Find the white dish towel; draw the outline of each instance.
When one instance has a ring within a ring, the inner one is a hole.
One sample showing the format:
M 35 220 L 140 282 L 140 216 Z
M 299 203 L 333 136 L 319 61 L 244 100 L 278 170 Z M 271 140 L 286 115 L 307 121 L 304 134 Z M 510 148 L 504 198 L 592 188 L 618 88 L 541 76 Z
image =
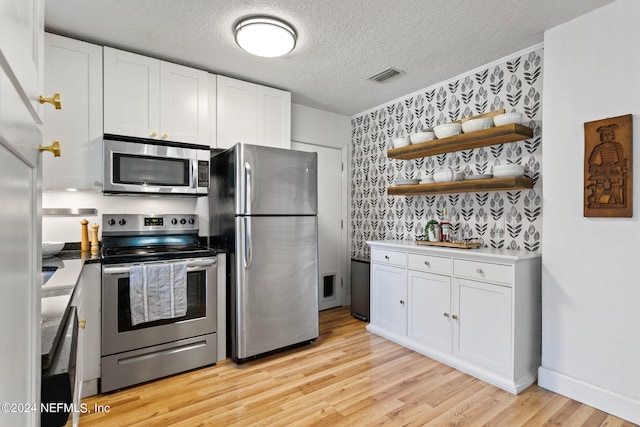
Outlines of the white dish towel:
M 129 290 L 131 319 L 132 325 L 163 319 L 181 317 L 186 314 L 187 306 L 187 297 L 186 293 L 187 281 L 186 263 L 180 262 L 173 263 L 153 264 L 131 266 L 129 274 Z

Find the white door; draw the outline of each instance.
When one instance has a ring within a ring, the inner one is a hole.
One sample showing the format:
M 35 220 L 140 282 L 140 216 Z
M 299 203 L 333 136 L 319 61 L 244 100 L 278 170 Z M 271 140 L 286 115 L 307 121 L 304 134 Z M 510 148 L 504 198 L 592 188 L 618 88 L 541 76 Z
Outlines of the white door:
M 344 286 L 343 286 L 341 225 L 342 215 L 342 155 L 339 149 L 308 144 L 293 141 L 291 148 L 295 150 L 318 153 L 318 236 L 319 258 L 319 309 L 323 310 L 343 305 Z
M 451 305 L 451 278 L 447 276 L 409 270 L 408 277 L 408 336 L 415 341 L 446 353 L 452 353 Z
M 160 101 L 160 138 L 172 141 L 199 144 L 209 145 L 208 134 L 208 91 L 209 77 L 207 72 L 167 62 L 161 62 L 160 69 L 161 76 Z
M 374 263 L 371 264 L 371 322 L 377 326 L 390 332 L 402 336 L 407 335 L 407 284 L 407 271 L 403 268 L 395 267 Z
M 4 202 L 0 212 L 0 285 L 2 295 L 0 303 L 0 350 L 0 401 L 4 404 L 23 404 L 36 405 L 37 411 L 28 410 L 0 411 L 0 425 L 15 426 L 38 425 L 40 392 L 40 318 L 40 244 L 41 228 L 38 213 L 40 201 L 38 185 L 39 155 L 37 148 L 42 141 L 42 136 L 32 117 L 0 65 L 0 197 Z
M 60 111 L 50 107 L 44 110 L 43 138 L 48 144 L 57 139 L 64 145 L 63 156 L 58 158 L 48 155 L 42 157 L 43 189 L 66 189 L 70 188 L 91 190 L 102 189 L 102 150 L 103 122 L 102 47 L 76 40 L 47 33 L 45 39 L 45 89 L 46 93 L 61 93 L 63 107 Z
M 104 47 L 104 133 L 149 138 L 159 137 L 160 127 L 160 114 L 159 110 L 160 96 L 160 61 L 155 59 L 132 53 Z
M 454 338 L 453 353 L 459 357 L 492 370 L 501 374 L 507 374 L 511 371 L 512 327 L 512 319 L 511 288 L 504 286 L 463 279 L 454 278 L 453 293 L 452 318 L 454 322 Z
M 256 144 L 256 84 L 217 75 L 217 148 L 226 149 L 238 142 Z

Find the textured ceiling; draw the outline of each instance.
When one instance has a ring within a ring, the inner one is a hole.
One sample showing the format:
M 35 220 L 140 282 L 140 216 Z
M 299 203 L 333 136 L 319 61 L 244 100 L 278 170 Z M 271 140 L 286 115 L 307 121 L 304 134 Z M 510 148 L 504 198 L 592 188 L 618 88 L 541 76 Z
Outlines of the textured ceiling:
M 160 0 L 45 0 L 45 27 L 47 31 L 179 63 L 217 73 L 287 90 L 292 93 L 292 102 L 350 116 L 437 83 L 542 42 L 544 31 L 613 1 L 609 0 L 492 0 L 474 1 L 452 0 Z M 233 25 L 239 18 L 257 14 L 275 15 L 291 23 L 300 35 L 294 52 L 279 58 L 261 58 L 249 56 L 235 44 L 232 32 Z M 366 78 L 390 66 L 403 73 L 383 83 L 372 82 Z

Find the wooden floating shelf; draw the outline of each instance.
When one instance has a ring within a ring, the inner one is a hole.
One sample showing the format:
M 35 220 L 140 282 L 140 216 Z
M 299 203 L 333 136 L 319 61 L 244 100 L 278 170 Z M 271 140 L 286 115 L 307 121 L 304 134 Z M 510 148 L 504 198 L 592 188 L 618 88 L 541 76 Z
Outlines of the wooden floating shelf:
M 442 194 L 468 192 L 516 190 L 527 189 L 533 188 L 533 179 L 521 176 L 519 177 L 489 178 L 485 179 L 454 181 L 456 182 L 434 183 L 394 186 L 387 189 L 388 195 L 401 196 L 411 196 L 427 194 Z
M 450 152 L 459 151 L 529 139 L 533 137 L 533 129 L 519 124 L 509 124 L 504 126 L 494 127 L 470 133 L 463 133 L 459 135 L 441 139 L 437 139 L 426 142 L 388 150 L 388 158 L 407 160 Z

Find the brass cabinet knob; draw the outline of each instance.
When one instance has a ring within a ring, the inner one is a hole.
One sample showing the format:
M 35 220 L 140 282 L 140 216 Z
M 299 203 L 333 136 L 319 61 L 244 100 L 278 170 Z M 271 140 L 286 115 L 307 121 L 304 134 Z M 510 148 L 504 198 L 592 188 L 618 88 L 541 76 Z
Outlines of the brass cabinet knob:
M 163 133 L 161 137 L 164 139 L 168 139 L 169 137 L 170 136 L 166 133 Z
M 79 328 L 81 329 L 85 329 L 86 325 L 86 318 L 85 320 L 84 318 L 79 320 Z
M 55 108 L 56 110 L 60 110 L 62 108 L 61 105 L 61 95 L 55 92 L 53 96 L 48 98 L 41 95 L 39 99 L 40 104 L 48 103 L 52 104 Z
M 58 141 L 54 141 L 50 146 L 43 146 L 41 143 L 39 146 L 39 151 L 42 152 L 47 151 L 51 152 L 54 156 L 55 157 L 60 157 L 61 153 L 61 147 L 59 142 Z
M 152 137 L 156 137 L 158 136 L 158 132 L 154 131 L 153 131 L 150 136 Z

